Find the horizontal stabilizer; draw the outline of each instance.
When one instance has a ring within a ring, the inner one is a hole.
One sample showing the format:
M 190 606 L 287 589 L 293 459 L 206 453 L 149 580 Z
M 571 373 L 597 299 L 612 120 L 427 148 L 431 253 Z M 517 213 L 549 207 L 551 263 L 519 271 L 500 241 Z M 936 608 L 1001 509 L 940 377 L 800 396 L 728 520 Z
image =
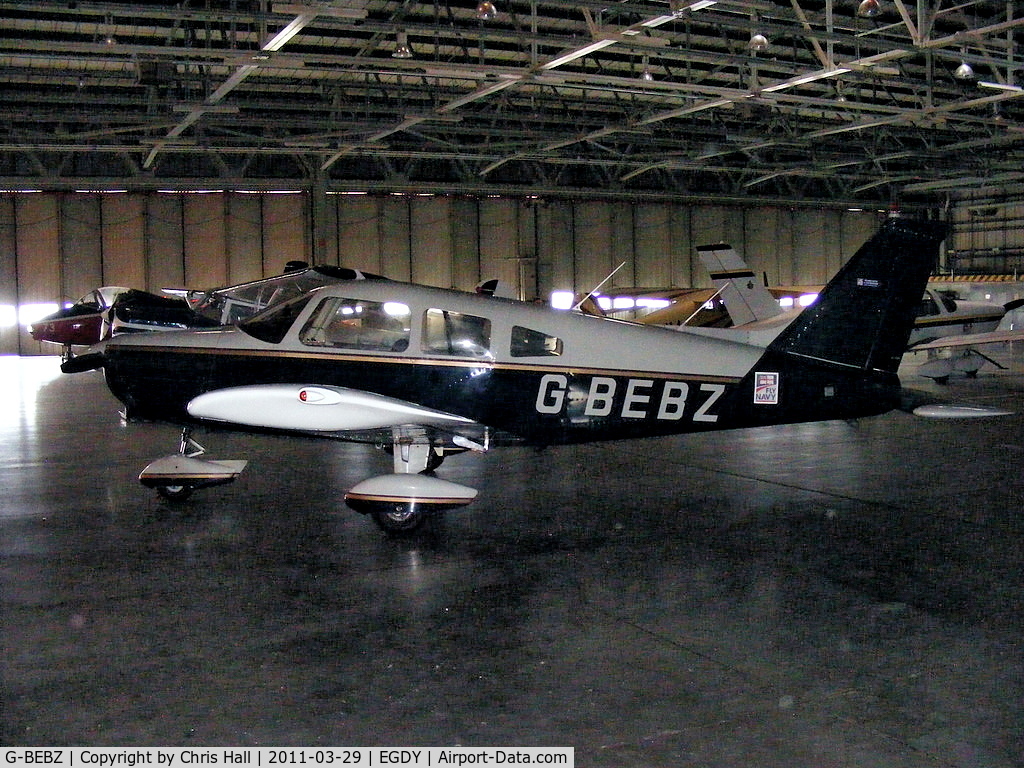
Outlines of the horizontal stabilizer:
M 949 403 L 935 403 L 933 404 L 919 406 L 911 411 L 914 415 L 926 418 L 943 419 L 983 418 L 1012 415 L 1012 411 L 983 406 Z
M 903 389 L 901 395 L 901 410 L 923 418 L 946 419 L 986 418 L 1013 415 L 1012 411 L 997 408 L 966 403 L 957 403 L 939 400 L 929 393 L 924 391 L 912 389 Z

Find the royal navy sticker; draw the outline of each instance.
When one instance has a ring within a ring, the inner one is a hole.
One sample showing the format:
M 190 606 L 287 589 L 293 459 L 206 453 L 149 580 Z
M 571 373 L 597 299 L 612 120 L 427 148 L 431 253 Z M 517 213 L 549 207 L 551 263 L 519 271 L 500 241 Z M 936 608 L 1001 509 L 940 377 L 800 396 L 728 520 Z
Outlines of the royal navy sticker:
M 775 372 L 755 372 L 754 404 L 777 405 L 779 401 L 779 373 Z

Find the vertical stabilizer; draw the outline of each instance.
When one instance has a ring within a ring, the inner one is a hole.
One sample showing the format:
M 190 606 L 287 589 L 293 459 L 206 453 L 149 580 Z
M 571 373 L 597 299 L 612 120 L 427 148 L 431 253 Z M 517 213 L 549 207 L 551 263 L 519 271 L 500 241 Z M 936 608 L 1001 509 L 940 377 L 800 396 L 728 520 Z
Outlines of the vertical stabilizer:
M 824 289 L 815 303 L 803 311 L 769 347 L 770 351 L 858 369 L 895 373 L 906 348 L 919 304 L 938 254 L 938 249 L 948 230 L 946 225 L 938 222 L 891 218 L 840 270 Z
M 781 307 L 772 295 L 756 278 L 754 273 L 730 245 L 722 243 L 714 245 L 700 246 L 696 248 L 699 257 L 709 272 L 712 280 L 729 314 L 734 326 L 741 326 L 752 322 L 770 319 L 782 313 Z

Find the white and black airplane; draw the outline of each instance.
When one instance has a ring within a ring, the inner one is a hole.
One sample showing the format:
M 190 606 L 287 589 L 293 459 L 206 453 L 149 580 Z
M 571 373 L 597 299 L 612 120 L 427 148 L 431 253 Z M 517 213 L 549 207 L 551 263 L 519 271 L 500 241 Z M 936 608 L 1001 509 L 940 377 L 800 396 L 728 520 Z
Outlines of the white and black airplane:
M 509 444 L 550 445 L 871 416 L 900 407 L 902 393 L 897 371 L 946 226 L 937 222 L 891 219 L 859 250 L 801 315 L 764 343 L 750 343 L 560 311 L 531 304 L 392 281 L 354 280 L 334 283 L 272 307 L 234 327 L 120 336 L 65 364 L 66 372 L 103 368 L 108 387 L 124 405 L 127 418 L 170 422 L 185 426 L 179 453 L 154 461 L 140 475 L 142 482 L 172 497 L 234 479 L 246 462 L 207 460 L 187 429 L 199 425 L 337 438 L 377 444 L 393 453 L 393 473 L 358 482 L 346 495 L 347 503 L 391 533 L 415 529 L 430 513 L 471 503 L 478 491 L 437 477 L 433 472 L 448 454 Z M 940 415 L 979 415 L 970 410 L 958 410 Z

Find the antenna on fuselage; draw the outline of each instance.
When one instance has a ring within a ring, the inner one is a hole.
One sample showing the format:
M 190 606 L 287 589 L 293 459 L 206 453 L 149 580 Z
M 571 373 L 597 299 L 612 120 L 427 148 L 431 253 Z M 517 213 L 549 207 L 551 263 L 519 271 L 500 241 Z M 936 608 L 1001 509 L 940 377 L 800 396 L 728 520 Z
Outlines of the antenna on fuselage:
M 572 311 L 578 311 L 583 303 L 601 289 L 626 263 L 624 260 L 620 265 L 613 270 L 596 286 L 586 294 L 572 307 Z

